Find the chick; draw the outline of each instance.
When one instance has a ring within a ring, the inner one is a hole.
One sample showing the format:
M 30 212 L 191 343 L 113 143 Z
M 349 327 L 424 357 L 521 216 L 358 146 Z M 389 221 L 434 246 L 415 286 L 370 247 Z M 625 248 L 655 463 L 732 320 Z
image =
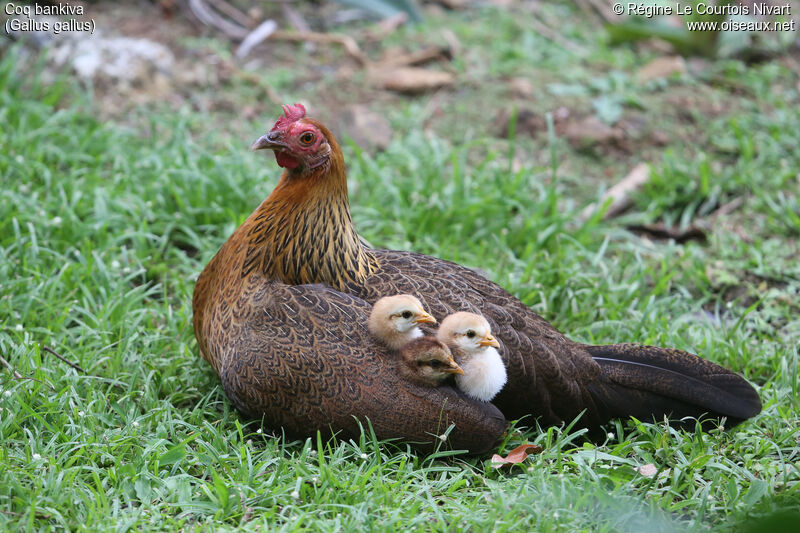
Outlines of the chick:
M 431 387 L 436 386 L 453 374 L 463 374 L 462 369 L 456 364 L 448 347 L 440 341 L 430 336 L 424 336 L 418 325 L 422 323 L 435 324 L 435 319 L 425 311 L 420 301 L 412 295 L 403 294 L 382 298 L 376 302 L 368 320 L 368 328 L 372 335 L 392 350 L 399 351 L 400 357 L 399 372 L 405 377 L 421 385 Z
M 507 373 L 503 362 L 496 348 L 501 346 L 491 334 L 490 326 L 486 319 L 480 315 L 466 312 L 459 312 L 448 316 L 444 319 L 437 333 L 437 339 L 446 344 L 463 370 L 463 375 L 456 376 L 456 384 L 467 395 L 483 401 L 491 401 L 507 382 Z
M 445 344 L 430 336 L 424 336 L 411 341 L 400 349 L 401 363 L 399 368 L 401 375 L 423 386 L 434 387 L 440 384 L 455 373 L 457 379 L 464 373 L 460 366 L 454 361 L 451 352 Z
M 368 328 L 371 334 L 392 350 L 398 350 L 413 339 L 422 337 L 423 333 L 417 325 L 424 323 L 431 324 L 436 324 L 435 318 L 426 312 L 422 304 L 415 296 L 405 294 L 380 298 L 374 305 L 368 321 Z

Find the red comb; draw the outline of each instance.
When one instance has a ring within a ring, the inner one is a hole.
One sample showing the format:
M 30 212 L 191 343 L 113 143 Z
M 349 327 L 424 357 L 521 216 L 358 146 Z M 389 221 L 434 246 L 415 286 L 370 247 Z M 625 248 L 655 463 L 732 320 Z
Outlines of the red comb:
M 305 117 L 306 111 L 303 105 L 299 103 L 295 103 L 294 105 L 284 105 L 282 106 L 285 116 L 280 117 L 272 129 L 282 129 L 302 118 Z

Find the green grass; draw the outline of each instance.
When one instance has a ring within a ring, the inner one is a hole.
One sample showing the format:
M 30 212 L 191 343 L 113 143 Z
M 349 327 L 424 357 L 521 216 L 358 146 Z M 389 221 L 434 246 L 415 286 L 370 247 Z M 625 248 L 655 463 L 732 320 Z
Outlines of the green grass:
M 398 135 L 388 151 L 372 156 L 346 145 L 354 217 L 361 234 L 375 245 L 413 249 L 481 268 L 572 337 L 587 342 L 636 341 L 688 349 L 743 374 L 759 387 L 764 413 L 732 430 L 704 433 L 627 420 L 610 425 L 606 441 L 592 444 L 571 430 L 527 428 L 509 438 L 500 452 L 530 440 L 545 450 L 509 472 L 492 470 L 487 459 L 446 452 L 420 457 L 397 443 L 377 442 L 368 430 L 358 442 L 291 441 L 263 433 L 233 412 L 210 368 L 199 358 L 191 327 L 192 281 L 230 233 L 274 186 L 279 172 L 271 157 L 247 152 L 248 142 L 191 109 L 144 109 L 124 122 L 100 121 L 69 81 L 45 86 L 8 50 L 0 67 L 0 352 L 24 379 L 0 368 L 0 530 L 174 530 L 199 526 L 211 529 L 419 530 L 674 531 L 739 528 L 742 522 L 781 510 L 800 510 L 800 431 L 798 361 L 800 338 L 800 203 L 800 123 L 795 75 L 774 63 L 746 68 L 732 61 L 713 65 L 719 76 L 766 97 L 703 123 L 702 143 L 673 141 L 653 163 L 653 179 L 627 219 L 685 224 L 701 218 L 726 201 L 743 197 L 741 209 L 715 222 L 706 245 L 651 242 L 627 233 L 618 221 L 577 223 L 576 214 L 599 187 L 580 173 L 595 158 L 571 151 L 559 138 L 499 140 L 476 124 L 448 135 L 422 133 L 424 101 L 402 102 L 391 109 Z M 502 43 L 486 52 L 502 59 L 484 74 L 500 77 L 533 60 L 569 61 L 533 48 L 535 36 L 522 36 L 531 43 L 519 51 Z M 629 51 L 599 50 L 589 58 L 629 72 L 647 60 Z M 598 88 L 593 71 L 574 58 L 553 80 Z M 453 22 L 461 40 L 485 40 L 485 27 L 470 32 L 470 20 Z M 670 87 L 624 88 L 641 99 L 657 98 Z M 255 139 L 278 109 L 256 124 L 237 125 Z M 43 350 L 45 344 L 87 371 L 80 373 Z M 655 464 L 655 477 L 641 476 L 635 468 Z M 511 170 L 514 156 L 524 157 L 520 170 Z

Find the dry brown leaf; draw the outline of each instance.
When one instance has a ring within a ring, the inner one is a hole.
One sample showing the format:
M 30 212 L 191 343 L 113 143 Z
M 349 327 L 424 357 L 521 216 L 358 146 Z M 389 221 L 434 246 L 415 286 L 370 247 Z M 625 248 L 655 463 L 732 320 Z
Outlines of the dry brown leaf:
M 518 464 L 524 462 L 529 455 L 534 454 L 542 453 L 542 447 L 534 444 L 523 444 L 509 452 L 505 458 L 497 454 L 492 455 L 491 466 L 494 468 L 500 468 L 507 465 Z
M 448 61 L 452 60 L 452 54 L 449 47 L 433 46 L 429 46 L 421 50 L 413 52 L 407 52 L 403 50 L 388 48 L 381 59 L 373 66 L 378 69 L 420 65 L 434 61 Z
M 613 145 L 620 143 L 624 138 L 624 132 L 618 128 L 610 126 L 595 116 L 589 116 L 582 119 L 568 122 L 564 130 L 563 135 L 574 148 L 581 150 L 585 150 L 600 145 L 600 146 Z
M 669 56 L 665 57 L 659 57 L 653 60 L 648 63 L 638 71 L 637 76 L 640 82 L 645 82 L 663 78 L 667 78 L 675 74 L 683 74 L 687 72 L 687 67 L 683 58 L 679 56 Z
M 417 94 L 453 85 L 456 77 L 451 73 L 412 67 L 402 67 L 398 68 L 374 68 L 369 71 L 369 79 L 375 85 L 384 89 L 410 94 Z
M 386 117 L 370 110 L 367 105 L 353 105 L 343 110 L 339 115 L 339 131 L 350 137 L 356 144 L 372 152 L 386 149 L 392 140 L 393 130 L 390 123 Z
M 531 100 L 534 98 L 536 91 L 534 84 L 529 79 L 520 77 L 510 78 L 508 82 L 508 86 L 510 90 L 515 97 Z
M 441 33 L 442 37 L 447 44 L 451 56 L 455 57 L 459 55 L 463 47 L 460 41 L 453 31 L 447 28 L 443 28 Z

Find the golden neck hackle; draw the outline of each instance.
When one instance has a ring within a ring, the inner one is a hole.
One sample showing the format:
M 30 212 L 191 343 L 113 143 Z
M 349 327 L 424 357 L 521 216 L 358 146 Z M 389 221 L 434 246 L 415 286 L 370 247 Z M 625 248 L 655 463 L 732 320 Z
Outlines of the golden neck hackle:
M 329 141 L 331 152 L 328 162 L 313 170 L 299 171 L 286 170 L 272 193 L 244 223 L 241 230 L 246 232 L 247 248 L 241 271 L 242 277 L 258 274 L 290 284 L 325 283 L 340 289 L 350 283 L 362 283 L 377 267 L 374 257 L 360 242 L 351 218 L 347 189 L 345 166 L 340 148 L 330 132 L 317 123 Z

